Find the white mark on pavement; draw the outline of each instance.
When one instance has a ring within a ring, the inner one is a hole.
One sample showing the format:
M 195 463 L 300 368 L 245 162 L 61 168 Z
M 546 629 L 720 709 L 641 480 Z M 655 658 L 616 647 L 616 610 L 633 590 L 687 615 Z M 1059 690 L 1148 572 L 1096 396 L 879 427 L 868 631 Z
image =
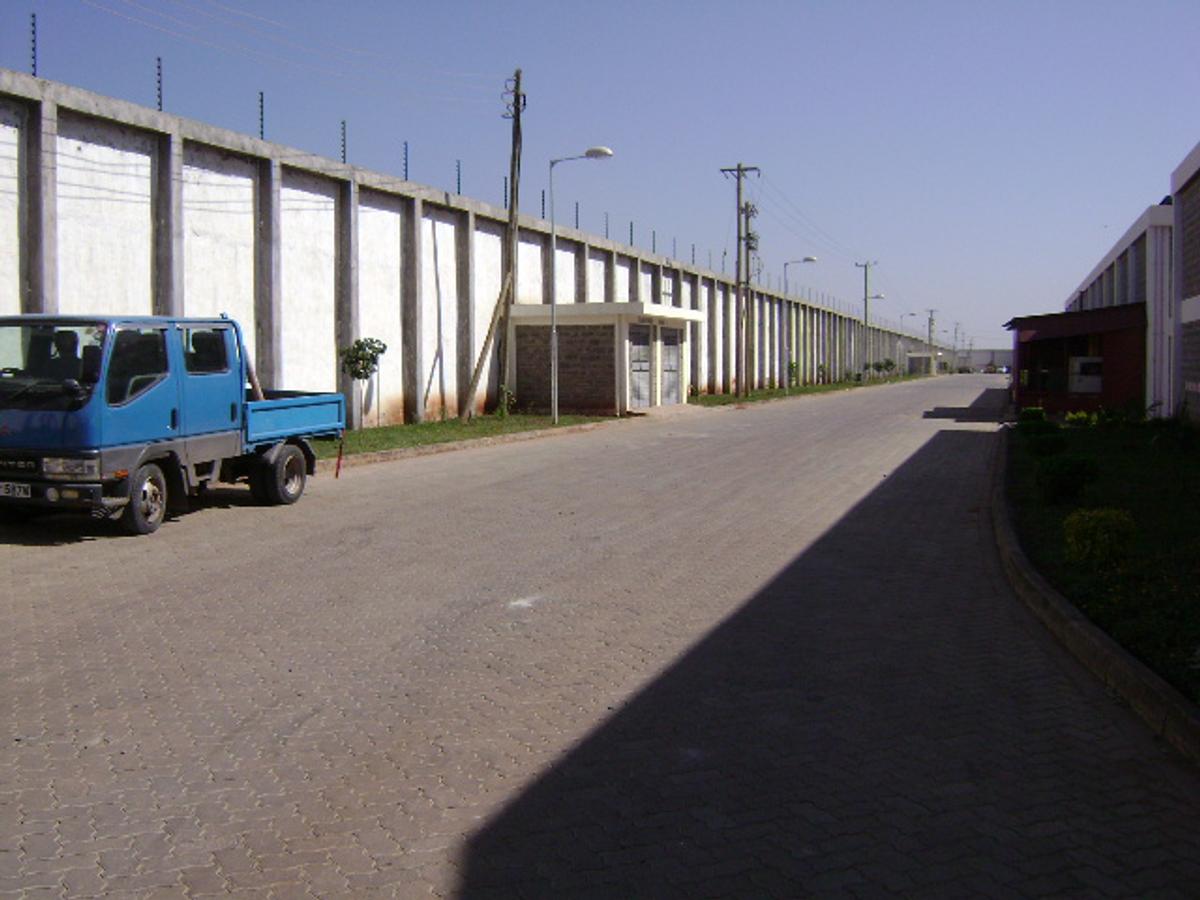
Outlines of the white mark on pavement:
M 544 602 L 545 598 L 540 595 L 532 595 L 530 596 L 517 599 L 509 602 L 507 606 L 511 609 L 528 609 L 532 608 L 539 603 Z

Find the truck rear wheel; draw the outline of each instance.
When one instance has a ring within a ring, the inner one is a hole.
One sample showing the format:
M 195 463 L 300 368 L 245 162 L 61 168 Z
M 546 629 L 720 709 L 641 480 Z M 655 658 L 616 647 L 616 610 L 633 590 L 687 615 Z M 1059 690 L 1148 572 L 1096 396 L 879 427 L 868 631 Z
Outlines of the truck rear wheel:
M 307 464 L 303 453 L 297 446 L 289 444 L 283 447 L 270 465 L 263 473 L 264 488 L 269 501 L 274 504 L 287 505 L 294 503 L 299 499 L 305 489 Z
M 152 462 L 140 467 L 135 474 L 131 486 L 130 499 L 121 516 L 121 521 L 124 527 L 133 534 L 148 534 L 157 530 L 164 520 L 167 507 L 168 494 L 166 480 L 161 468 Z

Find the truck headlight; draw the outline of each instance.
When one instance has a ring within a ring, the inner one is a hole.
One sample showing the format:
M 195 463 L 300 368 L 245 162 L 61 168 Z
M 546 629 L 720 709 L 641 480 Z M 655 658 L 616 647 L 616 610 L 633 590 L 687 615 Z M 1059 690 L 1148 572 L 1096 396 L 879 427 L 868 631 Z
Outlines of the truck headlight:
M 47 477 L 66 478 L 78 478 L 95 479 L 100 477 L 99 460 L 94 458 L 57 458 L 47 457 L 42 459 L 42 471 Z

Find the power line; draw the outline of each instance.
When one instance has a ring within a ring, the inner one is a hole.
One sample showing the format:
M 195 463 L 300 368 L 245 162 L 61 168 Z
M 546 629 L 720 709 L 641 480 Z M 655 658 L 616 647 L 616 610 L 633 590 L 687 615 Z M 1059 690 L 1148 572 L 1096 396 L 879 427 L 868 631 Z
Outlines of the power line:
M 79 0 L 85 5 L 109 15 L 158 32 L 230 55 L 246 57 L 258 61 L 312 72 L 341 80 L 366 80 L 369 84 L 381 74 L 393 79 L 398 75 L 397 69 L 378 66 L 359 67 L 359 71 L 348 71 L 342 68 L 302 61 L 241 44 L 221 41 L 174 28 L 112 8 L 94 0 Z M 397 88 L 392 82 L 387 89 L 388 96 L 395 96 L 398 92 L 413 97 L 441 102 L 479 104 L 491 102 L 484 95 L 482 88 L 470 94 L 434 93 L 423 90 Z M 148 10 L 129 0 L 119 0 L 187 29 L 195 30 L 197 26 L 153 10 Z M 403 72 L 405 80 L 420 79 L 424 76 Z

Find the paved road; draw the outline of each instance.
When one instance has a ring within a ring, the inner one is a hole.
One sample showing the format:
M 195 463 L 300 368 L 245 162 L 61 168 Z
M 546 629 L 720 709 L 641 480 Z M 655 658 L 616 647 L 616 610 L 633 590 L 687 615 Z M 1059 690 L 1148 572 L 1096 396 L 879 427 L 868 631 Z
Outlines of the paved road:
M 732 410 L 692 410 L 549 439 L 365 467 L 314 482 L 297 508 L 261 510 L 232 488 L 149 538 L 128 538 L 101 524 L 73 521 L 0 532 L 0 896 L 647 896 L 1196 896 L 1200 888 L 1200 779 L 1076 666 L 1016 601 L 1001 577 L 988 528 L 987 479 L 997 426 L 987 420 L 997 380 L 964 376 Z

